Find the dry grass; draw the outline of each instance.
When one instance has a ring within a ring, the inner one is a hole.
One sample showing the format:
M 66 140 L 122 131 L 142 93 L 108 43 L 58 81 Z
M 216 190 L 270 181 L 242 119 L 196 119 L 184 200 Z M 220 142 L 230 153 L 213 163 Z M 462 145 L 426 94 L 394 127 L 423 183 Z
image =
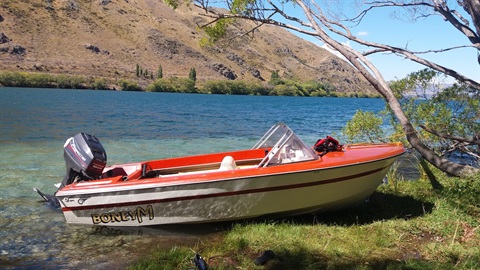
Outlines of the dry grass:
M 269 80 L 272 71 L 277 70 L 283 78 L 294 78 L 302 81 L 311 80 L 326 81 L 336 86 L 338 92 L 372 92 L 371 87 L 353 71 L 350 66 L 319 47 L 300 39 L 284 29 L 265 26 L 255 32 L 254 38 L 246 37 L 221 43 L 230 45 L 213 48 L 200 47 L 199 42 L 203 35 L 196 25 L 205 23 L 208 19 L 199 15 L 200 11 L 191 6 L 183 6 L 174 11 L 157 0 L 115 1 L 103 5 L 98 1 L 77 0 L 63 1 L 29 0 L 4 0 L 0 5 L 0 14 L 5 19 L 0 24 L 0 32 L 4 33 L 11 41 L 0 45 L 0 49 L 7 48 L 9 52 L 0 52 L 0 70 L 9 71 L 30 71 L 89 76 L 100 76 L 109 79 L 132 79 L 135 75 L 135 65 L 139 64 L 150 71 L 156 71 L 161 64 L 165 76 L 187 77 L 190 68 L 195 67 L 198 80 L 226 79 L 219 70 L 214 68 L 215 64 L 220 64 L 237 75 L 238 79 L 258 81 L 252 74 L 257 71 L 264 80 Z M 235 23 L 234 33 L 242 29 L 252 28 L 251 22 Z M 26 55 L 14 55 L 10 53 L 14 46 L 23 46 L 26 50 Z M 85 48 L 88 43 L 99 48 L 100 52 L 96 53 Z

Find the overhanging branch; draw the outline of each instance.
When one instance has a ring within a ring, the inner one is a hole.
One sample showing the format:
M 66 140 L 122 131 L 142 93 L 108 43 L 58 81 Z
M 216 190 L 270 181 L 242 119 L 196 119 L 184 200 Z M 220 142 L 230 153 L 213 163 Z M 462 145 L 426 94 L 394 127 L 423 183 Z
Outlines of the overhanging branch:
M 439 132 L 439 131 L 429 128 L 424 125 L 419 125 L 421 128 L 430 133 L 438 137 L 442 138 L 456 141 L 470 144 L 475 145 L 479 145 L 480 147 L 480 132 L 476 134 L 470 139 L 462 137 Z

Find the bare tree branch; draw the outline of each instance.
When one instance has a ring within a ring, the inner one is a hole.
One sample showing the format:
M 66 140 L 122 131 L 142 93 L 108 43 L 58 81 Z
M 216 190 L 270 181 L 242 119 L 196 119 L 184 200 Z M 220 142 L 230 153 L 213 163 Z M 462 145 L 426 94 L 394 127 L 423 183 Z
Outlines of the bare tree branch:
M 436 53 L 440 53 L 457 49 L 468 48 L 475 48 L 475 46 L 473 45 L 464 45 L 462 46 L 456 46 L 448 48 L 440 49 L 436 50 L 418 51 L 414 52 L 412 51 L 413 54 L 419 54 Z
M 388 52 L 388 50 L 382 49 L 374 49 L 376 50 L 371 50 L 367 52 L 364 52 L 363 55 L 366 56 L 377 53 L 381 53 Z
M 342 32 L 331 26 L 331 24 L 324 23 L 323 25 L 328 28 L 328 30 L 334 33 L 342 36 L 358 43 L 369 47 L 378 48 L 363 55 L 368 55 L 374 53 L 381 52 L 385 52 L 389 51 L 395 54 L 404 56 L 406 58 L 423 65 L 431 68 L 438 71 L 457 79 L 458 81 L 463 82 L 476 89 L 480 89 L 480 83 L 460 74 L 456 71 L 435 63 L 422 58 L 417 55 L 422 53 L 417 53 L 401 48 L 379 43 L 369 42 L 365 40 L 359 38 L 351 34 L 350 31 Z M 389 1 L 387 3 L 383 2 L 373 2 L 376 3 L 381 3 L 383 4 L 376 7 L 385 6 L 411 6 L 414 4 L 400 4 Z M 441 50 L 433 50 L 430 52 L 440 52 L 450 50 L 454 48 L 448 48 Z M 326 18 L 317 16 L 322 22 L 329 22 Z M 432 6 L 425 3 L 419 3 L 426 6 Z M 476 47 L 475 43 L 472 45 Z
M 456 141 L 470 144 L 479 145 L 480 147 L 480 132 L 474 136 L 470 139 L 462 137 L 452 135 L 439 132 L 439 131 L 429 128 L 424 125 L 419 125 L 421 128 L 430 133 L 438 137 L 442 138 Z
M 434 7 L 430 4 L 432 3 L 424 2 L 420 2 L 416 1 L 411 3 L 398 2 L 392 1 L 374 1 L 370 2 L 366 2 L 364 3 L 368 5 L 368 7 L 362 11 L 356 16 L 349 21 L 351 21 L 359 23 L 367 14 L 369 12 L 375 9 L 383 8 L 396 7 L 409 8 L 424 7 L 428 7 L 432 8 Z M 432 15 L 434 14 L 423 14 L 419 17 L 427 17 Z
M 434 6 L 435 11 L 439 13 L 447 20 L 458 30 L 466 36 L 475 47 L 479 50 L 480 50 L 480 37 L 475 33 L 476 32 L 469 27 L 468 26 L 468 20 L 466 25 L 465 23 L 459 21 L 454 15 L 455 14 L 459 14 L 449 10 L 448 7 L 444 1 L 434 1 L 435 5 Z
M 380 1 L 366 2 L 369 6 L 351 20 L 358 23 L 370 11 L 377 8 L 394 7 L 412 8 L 413 7 L 426 7 L 431 8 L 439 14 L 446 20 L 450 22 L 454 27 L 467 37 L 474 46 L 480 50 L 480 38 L 474 30 L 470 28 L 468 20 L 462 17 L 460 13 L 455 10 L 450 10 L 447 3 L 443 0 L 430 1 L 432 2 L 420 1 L 407 2 L 393 1 Z M 462 2 L 459 1 L 459 5 L 463 7 L 474 19 L 474 23 L 477 27 L 480 23 L 480 18 L 477 16 L 476 22 L 473 15 L 480 9 L 478 1 L 466 0 Z M 426 17 L 434 14 L 424 15 L 421 17 Z M 477 31 L 480 31 L 478 28 Z

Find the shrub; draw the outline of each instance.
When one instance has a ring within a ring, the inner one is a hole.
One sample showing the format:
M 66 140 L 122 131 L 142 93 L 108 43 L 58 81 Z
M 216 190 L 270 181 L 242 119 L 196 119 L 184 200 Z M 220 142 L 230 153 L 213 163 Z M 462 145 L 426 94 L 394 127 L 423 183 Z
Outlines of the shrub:
M 188 78 L 171 78 L 170 81 L 175 92 L 184 93 L 195 93 L 197 92 L 195 88 L 195 81 L 192 80 Z
M 121 88 L 122 91 L 142 91 L 141 86 L 140 88 L 136 82 L 135 82 L 124 80 L 120 80 L 118 83 Z
M 372 142 L 379 141 L 384 141 L 385 135 L 381 127 L 383 122 L 382 118 L 378 117 L 372 112 L 357 110 L 355 114 L 351 120 L 347 122 L 346 126 L 342 129 L 343 133 L 347 136 L 349 141 L 363 142 L 368 141 Z
M 270 95 L 283 96 L 302 96 L 304 95 L 302 91 L 294 84 L 280 84 L 278 85 L 277 85 L 271 90 Z
M 229 81 L 221 80 L 219 81 L 209 81 L 204 84 L 201 90 L 202 93 L 215 94 L 222 94 L 243 95 L 269 95 L 269 89 L 261 84 L 253 82 L 239 81 Z
M 146 91 L 151 92 L 168 92 L 189 93 L 196 93 L 197 91 L 195 88 L 195 82 L 187 78 L 178 78 L 174 77 L 169 79 L 158 79 L 146 87 Z
M 173 92 L 173 88 L 170 83 L 166 80 L 160 78 L 160 79 L 155 80 L 155 81 L 146 87 L 146 91 L 149 92 Z
M 100 90 L 104 89 L 108 89 L 107 83 L 106 79 L 102 78 L 96 78 L 92 84 L 91 83 L 91 88 L 94 89 Z
M 230 94 L 230 90 L 226 87 L 225 81 L 209 81 L 204 84 L 202 92 L 204 93 L 215 94 Z
M 4 86 L 8 86 L 12 87 L 19 86 L 25 86 L 26 78 L 26 73 L 20 72 L 3 72 L 1 73 L 0 74 L 0 84 Z
M 25 86 L 31 87 L 44 88 L 52 87 L 52 85 L 55 85 L 54 79 L 52 75 L 39 73 L 29 73 L 31 74 L 26 74 L 25 79 Z

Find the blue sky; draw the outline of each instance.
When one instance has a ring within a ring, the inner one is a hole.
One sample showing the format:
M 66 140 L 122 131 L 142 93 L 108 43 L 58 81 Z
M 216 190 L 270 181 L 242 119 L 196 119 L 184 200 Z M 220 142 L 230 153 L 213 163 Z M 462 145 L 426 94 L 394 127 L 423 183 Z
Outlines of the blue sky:
M 400 47 L 406 47 L 413 51 L 438 50 L 454 46 L 469 45 L 468 39 L 450 24 L 438 16 L 412 22 L 406 19 L 401 20 L 393 18 L 392 9 L 379 9 L 379 10 L 369 13 L 359 25 L 351 28 L 352 33 L 366 40 L 374 42 L 383 43 Z M 440 53 L 432 53 L 423 55 L 425 58 L 436 63 L 455 70 L 461 74 L 466 76 L 476 81 L 480 81 L 480 66 L 477 60 L 477 50 L 473 48 L 466 48 Z M 410 73 L 425 68 L 424 66 L 396 56 L 383 54 L 376 54 L 369 56 L 370 61 L 378 68 L 386 80 L 391 80 L 403 78 Z M 354 5 L 354 1 L 340 1 L 342 4 L 343 12 L 352 14 L 356 13 Z M 344 38 L 340 38 L 339 41 L 349 44 L 351 47 L 360 51 L 366 50 L 355 43 L 349 42 Z M 300 8 L 290 8 L 286 10 L 288 14 L 301 17 Z M 320 46 L 324 45 L 316 39 L 309 37 L 301 36 L 304 38 Z M 451 78 L 446 82 L 454 82 Z

